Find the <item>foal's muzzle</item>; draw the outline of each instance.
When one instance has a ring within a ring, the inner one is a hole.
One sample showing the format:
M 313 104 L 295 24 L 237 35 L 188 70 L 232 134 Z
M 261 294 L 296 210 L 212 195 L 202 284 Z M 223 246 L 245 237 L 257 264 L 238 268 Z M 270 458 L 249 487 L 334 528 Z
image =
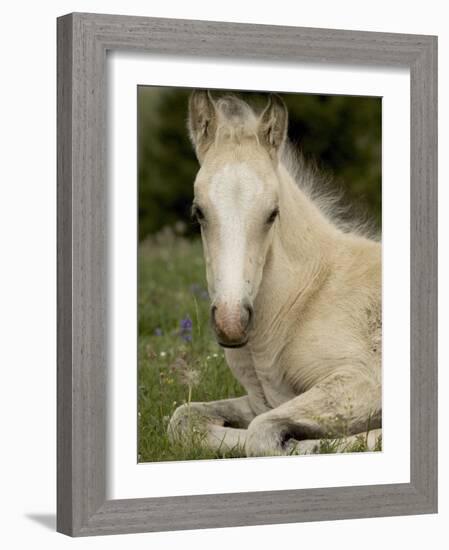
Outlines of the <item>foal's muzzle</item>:
M 249 331 L 253 320 L 253 310 L 251 305 L 246 301 L 231 305 L 226 302 L 218 302 L 212 305 L 211 310 L 211 315 L 212 325 L 216 335 L 218 343 L 223 347 L 232 348 L 237 348 L 242 347 L 247 344 Z

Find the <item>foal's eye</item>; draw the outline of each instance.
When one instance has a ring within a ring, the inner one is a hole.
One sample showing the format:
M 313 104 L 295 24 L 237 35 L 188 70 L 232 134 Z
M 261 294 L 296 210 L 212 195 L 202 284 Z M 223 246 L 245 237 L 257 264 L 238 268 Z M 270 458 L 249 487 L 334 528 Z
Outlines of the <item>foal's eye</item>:
M 266 221 L 266 223 L 270 225 L 274 222 L 276 218 L 279 214 L 279 210 L 277 206 L 276 208 L 272 210 L 269 216 Z
M 199 206 L 194 204 L 192 208 L 192 217 L 193 217 L 200 223 L 206 219 L 202 210 Z

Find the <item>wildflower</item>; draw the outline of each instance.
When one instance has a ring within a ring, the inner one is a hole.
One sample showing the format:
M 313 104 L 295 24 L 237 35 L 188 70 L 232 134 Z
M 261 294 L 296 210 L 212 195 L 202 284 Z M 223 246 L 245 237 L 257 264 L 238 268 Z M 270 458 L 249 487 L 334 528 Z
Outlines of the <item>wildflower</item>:
M 169 367 L 170 371 L 176 375 L 180 383 L 191 388 L 195 386 L 199 383 L 200 379 L 200 375 L 198 371 L 189 366 L 187 362 L 184 357 L 180 356 L 175 359 L 175 360 Z
M 192 328 L 192 321 L 189 317 L 185 317 L 187 318 L 182 319 L 180 325 L 182 330 L 191 330 Z
M 151 347 L 150 345 L 147 345 L 145 349 L 148 359 L 150 359 L 151 360 L 156 358 L 157 356 L 157 355 Z
M 192 328 L 193 324 L 191 319 L 187 316 L 185 318 L 180 321 L 180 329 L 179 334 L 184 341 L 190 342 L 192 339 Z
M 184 354 L 180 356 L 179 356 L 170 364 L 168 368 L 170 372 L 175 373 L 177 373 L 184 370 L 188 368 L 188 365 L 185 359 L 185 355 Z
M 164 357 L 168 354 L 164 351 L 161 351 L 160 353 L 160 357 Z
M 181 380 L 186 386 L 190 387 L 194 387 L 198 385 L 200 380 L 200 375 L 198 371 L 192 368 L 188 368 L 190 369 L 185 370 L 182 375 Z
M 163 332 L 161 328 L 159 327 L 157 327 L 154 331 L 154 335 L 158 337 L 163 335 Z

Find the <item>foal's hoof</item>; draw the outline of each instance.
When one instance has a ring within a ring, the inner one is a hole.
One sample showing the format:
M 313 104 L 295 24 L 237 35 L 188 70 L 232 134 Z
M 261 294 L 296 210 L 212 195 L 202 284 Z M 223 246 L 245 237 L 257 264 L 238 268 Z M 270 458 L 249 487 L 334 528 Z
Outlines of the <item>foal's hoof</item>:
M 315 440 L 300 440 L 290 439 L 283 444 L 285 454 L 290 455 L 295 455 L 316 454 L 319 449 L 319 443 Z
M 192 444 L 193 440 L 197 445 L 203 439 L 202 435 L 204 434 L 208 418 L 204 414 L 204 406 L 200 403 L 187 403 L 178 407 L 174 412 L 169 422 L 167 430 L 169 439 L 172 443 L 177 442 Z
M 279 431 L 276 428 L 271 422 L 265 420 L 264 416 L 261 415 L 253 420 L 248 427 L 245 448 L 246 455 L 249 457 L 276 456 L 286 454 L 283 448 Z

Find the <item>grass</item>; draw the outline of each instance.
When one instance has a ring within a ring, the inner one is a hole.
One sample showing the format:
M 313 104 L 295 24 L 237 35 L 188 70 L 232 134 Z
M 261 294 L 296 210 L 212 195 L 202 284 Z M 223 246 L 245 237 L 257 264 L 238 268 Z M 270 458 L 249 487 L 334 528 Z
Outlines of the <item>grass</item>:
M 207 401 L 243 395 L 244 390 L 227 367 L 222 349 L 215 343 L 209 324 L 209 302 L 206 289 L 205 272 L 201 243 L 197 240 L 191 241 L 178 236 L 168 230 L 141 244 L 139 252 L 139 324 L 138 419 L 139 425 L 138 462 L 243 456 L 241 449 L 227 454 L 213 452 L 198 443 L 199 433 L 194 437 L 191 446 L 174 445 L 167 439 L 167 423 L 176 407 L 189 401 L 189 392 L 191 401 Z M 195 374 L 189 385 L 184 369 L 176 368 L 179 364 L 187 366 L 189 372 Z
M 175 409 L 181 404 L 196 401 L 208 401 L 243 395 L 245 391 L 232 374 L 225 362 L 223 351 L 215 342 L 209 323 L 209 301 L 206 288 L 205 269 L 200 240 L 186 240 L 169 228 L 142 243 L 139 250 L 139 280 L 138 303 L 139 312 L 138 377 L 138 462 L 244 457 L 243 449 L 237 448 L 227 452 L 211 450 L 203 444 L 201 432 L 193 425 L 189 444 L 171 443 L 167 435 L 168 422 Z M 368 450 L 363 437 L 354 444 L 343 448 L 338 440 L 322 440 L 318 453 L 352 452 L 360 452 Z

